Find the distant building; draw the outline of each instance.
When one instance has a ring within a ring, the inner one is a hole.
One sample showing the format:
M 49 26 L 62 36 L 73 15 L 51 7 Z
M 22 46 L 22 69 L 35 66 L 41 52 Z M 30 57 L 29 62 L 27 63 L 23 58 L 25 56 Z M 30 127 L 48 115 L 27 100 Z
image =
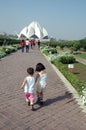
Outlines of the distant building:
M 44 39 L 48 39 L 48 34 L 45 28 L 43 26 L 43 28 L 37 23 L 39 22 L 33 22 L 28 26 L 24 27 L 18 35 L 19 40 L 20 39 L 25 39 L 23 38 L 27 39 L 26 38 L 30 39 L 34 38 L 35 39 L 41 39 L 39 40 Z
M 4 32 L 0 32 L 0 36 L 5 36 L 8 35 Z

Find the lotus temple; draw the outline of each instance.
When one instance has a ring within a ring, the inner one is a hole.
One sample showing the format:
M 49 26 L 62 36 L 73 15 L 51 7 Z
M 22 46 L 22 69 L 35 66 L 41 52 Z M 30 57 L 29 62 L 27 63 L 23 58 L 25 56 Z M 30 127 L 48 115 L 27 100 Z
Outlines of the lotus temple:
M 31 24 L 23 28 L 19 34 L 18 33 L 18 38 L 21 39 L 27 39 L 25 38 L 32 39 L 40 39 L 40 40 L 44 39 L 48 39 L 48 34 L 45 28 L 40 26 L 38 22 L 34 22 L 34 20 Z

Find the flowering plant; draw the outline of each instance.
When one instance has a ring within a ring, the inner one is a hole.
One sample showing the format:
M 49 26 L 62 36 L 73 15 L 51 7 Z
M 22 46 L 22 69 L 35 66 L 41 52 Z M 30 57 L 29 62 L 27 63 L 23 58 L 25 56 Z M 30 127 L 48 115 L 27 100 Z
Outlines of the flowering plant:
M 82 88 L 82 92 L 81 97 L 83 105 L 86 105 L 86 86 L 83 86 Z

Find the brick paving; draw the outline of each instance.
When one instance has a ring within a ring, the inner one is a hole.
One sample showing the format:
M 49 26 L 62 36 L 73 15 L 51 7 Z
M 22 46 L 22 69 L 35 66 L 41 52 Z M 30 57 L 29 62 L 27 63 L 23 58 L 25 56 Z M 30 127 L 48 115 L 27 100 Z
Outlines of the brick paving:
M 22 53 L 21 50 L 4 58 L 0 60 L 0 130 L 86 130 L 86 113 L 82 112 L 82 109 L 77 102 L 74 97 L 71 93 L 69 93 L 67 88 L 59 76 L 55 71 L 50 64 L 37 48 L 33 50 L 29 50 L 31 51 L 28 53 Z M 41 62 L 45 64 L 48 75 L 47 83 L 48 83 L 44 97 L 45 102 L 43 107 L 41 107 L 36 104 L 35 105 L 35 111 L 31 111 L 29 107 L 25 101 L 23 90 L 20 89 L 21 84 L 23 80 L 27 73 L 26 72 L 27 67 L 31 67 L 29 66 L 35 67 L 36 63 L 39 63 L 37 62 Z

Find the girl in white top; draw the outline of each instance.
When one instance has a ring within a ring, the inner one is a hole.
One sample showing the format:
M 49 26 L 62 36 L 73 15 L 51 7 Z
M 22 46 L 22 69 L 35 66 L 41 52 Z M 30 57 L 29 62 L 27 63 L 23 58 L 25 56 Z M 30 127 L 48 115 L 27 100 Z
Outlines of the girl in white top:
M 35 78 L 33 77 L 34 71 L 35 70 L 31 67 L 27 69 L 28 76 L 26 77 L 25 78 L 21 86 L 21 88 L 25 89 L 24 90 L 24 94 L 25 93 L 26 100 L 28 103 L 28 105 L 32 105 L 31 106 L 32 111 L 34 108 L 33 107 L 35 96 L 34 92 L 35 93 L 34 83 L 35 85 Z
M 37 85 L 36 85 L 37 99 L 37 103 L 41 105 L 43 105 L 43 94 L 45 90 L 47 83 L 46 84 L 47 74 L 45 70 L 46 69 L 44 65 L 42 63 L 38 63 L 36 66 L 36 73 L 37 71 L 36 80 L 35 81 Z

